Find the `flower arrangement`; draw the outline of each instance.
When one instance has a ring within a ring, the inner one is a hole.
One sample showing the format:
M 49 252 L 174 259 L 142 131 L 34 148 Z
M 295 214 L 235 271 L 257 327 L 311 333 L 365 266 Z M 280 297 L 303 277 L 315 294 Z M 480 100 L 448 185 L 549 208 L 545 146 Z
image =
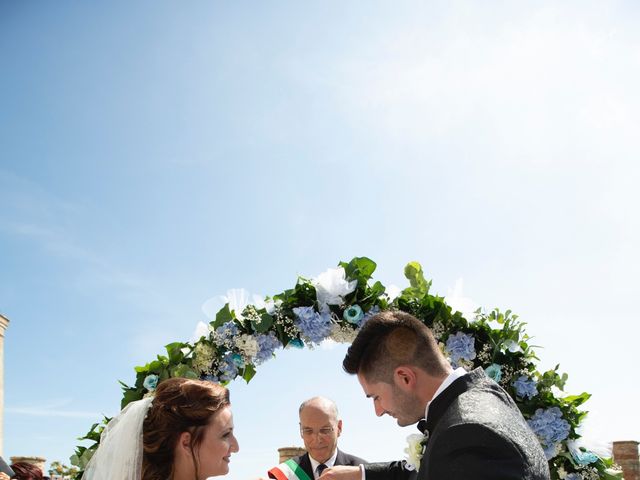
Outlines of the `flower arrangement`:
M 408 446 L 404 450 L 407 455 L 406 462 L 408 470 L 412 470 L 419 471 L 421 461 L 423 457 L 428 437 L 422 434 L 412 434 L 407 437 Z
M 65 480 L 70 479 L 74 477 L 78 474 L 78 468 L 74 466 L 70 467 L 58 461 L 53 461 L 50 465 L 48 472 L 52 480 Z
M 390 308 L 410 313 L 430 327 L 442 350 L 454 366 L 461 366 L 468 370 L 481 367 L 513 397 L 528 423 L 539 439 L 548 459 L 552 479 L 621 479 L 621 472 L 615 470 L 611 459 L 602 458 L 575 445 L 579 437 L 578 428 L 586 413 L 579 408 L 589 398 L 590 394 L 564 395 L 563 390 L 568 375 L 558 373 L 558 368 L 540 373 L 535 366 L 538 360 L 521 321 L 509 310 L 476 311 L 466 317 L 446 304 L 444 298 L 430 293 L 431 282 L 425 279 L 420 263 L 410 262 L 403 271 L 410 285 L 401 290 L 371 279 L 377 264 L 366 257 L 357 257 L 348 262 L 342 262 L 313 279 L 299 278 L 292 288 L 250 305 L 231 297 L 208 326 L 208 331 L 193 344 L 179 342 L 166 345 L 167 355 L 161 355 L 147 365 L 136 367 L 136 382 L 130 386 L 123 383 L 122 408 L 131 402 L 153 393 L 158 383 L 170 377 L 201 378 L 225 384 L 239 377 L 249 382 L 256 373 L 256 366 L 274 357 L 277 349 L 312 347 L 327 339 L 350 344 L 361 326 L 376 313 Z M 83 469 L 98 445 L 100 432 L 109 419 L 105 418 L 101 424 L 94 424 L 83 440 L 94 442 L 89 447 L 78 446 L 71 462 Z M 414 441 L 407 450 L 411 462 L 418 465 L 423 445 Z

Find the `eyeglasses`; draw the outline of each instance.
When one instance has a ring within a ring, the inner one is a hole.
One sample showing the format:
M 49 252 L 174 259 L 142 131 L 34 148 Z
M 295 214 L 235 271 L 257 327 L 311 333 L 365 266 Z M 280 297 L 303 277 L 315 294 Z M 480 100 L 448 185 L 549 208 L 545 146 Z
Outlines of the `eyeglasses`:
M 301 435 L 304 437 L 311 437 L 317 434 L 320 436 L 325 437 L 330 435 L 333 433 L 334 429 L 333 427 L 323 427 L 316 431 L 310 428 L 309 428 L 304 427 L 300 429 Z

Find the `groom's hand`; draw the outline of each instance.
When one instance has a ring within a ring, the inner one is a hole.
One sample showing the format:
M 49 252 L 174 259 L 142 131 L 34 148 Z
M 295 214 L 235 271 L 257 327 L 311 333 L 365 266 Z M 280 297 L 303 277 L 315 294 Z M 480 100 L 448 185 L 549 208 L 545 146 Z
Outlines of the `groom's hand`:
M 336 466 L 325 469 L 319 478 L 323 480 L 362 480 L 361 471 L 359 466 Z

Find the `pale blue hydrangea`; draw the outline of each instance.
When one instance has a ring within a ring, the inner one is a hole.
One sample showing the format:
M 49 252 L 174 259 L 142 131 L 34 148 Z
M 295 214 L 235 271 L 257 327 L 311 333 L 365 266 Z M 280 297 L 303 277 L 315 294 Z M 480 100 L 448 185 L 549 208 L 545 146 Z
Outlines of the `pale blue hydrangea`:
M 146 376 L 143 382 L 143 387 L 149 391 L 153 391 L 156 389 L 159 379 L 158 375 L 152 374 Z
M 476 358 L 476 354 L 474 346 L 475 340 L 473 336 L 458 331 L 455 335 L 450 335 L 447 340 L 445 348 L 450 359 L 451 363 L 454 368 L 458 367 L 461 360 L 469 361 Z
M 557 452 L 557 443 L 566 439 L 570 432 L 570 425 L 562 416 L 561 410 L 557 407 L 551 407 L 546 409 L 537 409 L 533 417 L 527 421 L 530 427 L 539 439 L 547 456 L 547 459 L 553 458 Z
M 538 394 L 537 387 L 537 382 L 533 379 L 524 375 L 517 378 L 512 384 L 515 389 L 517 397 L 522 398 L 527 398 L 531 399 Z
M 377 314 L 381 311 L 379 306 L 375 305 L 372 308 L 365 313 L 357 326 L 360 328 L 372 317 Z
M 281 343 L 275 335 L 274 332 L 269 332 L 269 334 L 260 334 L 256 336 L 256 338 L 259 348 L 258 352 L 255 358 L 255 363 L 260 364 L 272 358 L 273 354 L 275 350 L 282 347 Z
M 238 374 L 238 367 L 235 361 L 233 353 L 229 352 L 223 358 L 221 363 L 219 367 L 219 377 L 220 381 L 230 381 L 234 379 Z
M 571 473 L 564 477 L 564 480 L 583 480 L 583 478 L 580 474 L 576 473 Z
M 559 442 L 548 445 L 542 445 L 544 454 L 545 454 L 545 457 L 548 461 L 552 459 L 557 455 L 558 455 L 560 448 L 560 444 Z
M 217 344 L 221 345 L 237 336 L 239 332 L 237 326 L 234 321 L 229 321 L 216 328 L 215 332 L 215 336 L 217 340 Z
M 352 324 L 358 325 L 364 317 L 364 313 L 362 309 L 359 305 L 356 304 L 351 306 L 344 310 L 343 315 L 344 320 Z
M 295 324 L 306 338 L 315 343 L 319 343 L 329 335 L 332 327 L 330 314 L 321 314 L 315 311 L 313 307 L 297 307 L 292 310 L 296 317 Z
M 497 383 L 501 381 L 502 375 L 501 365 L 495 364 L 495 363 L 485 368 L 485 372 L 488 377 L 492 379 Z

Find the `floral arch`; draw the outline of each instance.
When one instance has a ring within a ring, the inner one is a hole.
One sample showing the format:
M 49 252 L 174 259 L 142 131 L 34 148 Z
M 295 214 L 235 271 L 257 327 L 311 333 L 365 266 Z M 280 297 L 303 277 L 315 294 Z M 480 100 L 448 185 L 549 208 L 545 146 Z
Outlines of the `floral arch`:
M 136 367 L 136 381 L 132 387 L 122 383 L 123 393 L 121 407 L 152 393 L 159 382 L 170 377 L 202 378 L 225 384 L 240 376 L 248 383 L 256 373 L 257 366 L 273 357 L 279 348 L 302 348 L 316 345 L 328 338 L 341 343 L 351 343 L 359 328 L 375 313 L 388 309 L 397 309 L 414 315 L 429 327 L 453 366 L 461 366 L 468 370 L 481 367 L 511 395 L 540 441 L 549 462 L 552 479 L 621 479 L 621 472 L 615 470 L 611 459 L 600 457 L 575 443 L 580 434 L 576 431 L 587 413 L 579 408 L 590 396 L 587 392 L 577 395 L 562 395 L 567 375 L 558 373 L 558 367 L 542 373 L 536 367 L 538 360 L 521 321 L 509 310 L 503 312 L 498 309 L 487 312 L 479 309 L 468 319 L 445 303 L 444 298 L 430 293 L 431 282 L 425 279 L 420 264 L 411 261 L 403 271 L 410 285 L 396 294 L 372 277 L 377 265 L 367 257 L 356 257 L 347 263 L 343 262 L 314 279 L 298 278 L 294 287 L 257 303 L 235 309 L 229 302 L 218 311 L 207 332 L 194 343 L 175 342 L 166 346 L 167 354 L 143 366 Z M 71 462 L 82 470 L 99 444 L 100 432 L 109 419 L 105 418 L 102 423 L 93 425 L 88 434 L 80 439 L 93 442 L 90 447 L 78 446 Z

